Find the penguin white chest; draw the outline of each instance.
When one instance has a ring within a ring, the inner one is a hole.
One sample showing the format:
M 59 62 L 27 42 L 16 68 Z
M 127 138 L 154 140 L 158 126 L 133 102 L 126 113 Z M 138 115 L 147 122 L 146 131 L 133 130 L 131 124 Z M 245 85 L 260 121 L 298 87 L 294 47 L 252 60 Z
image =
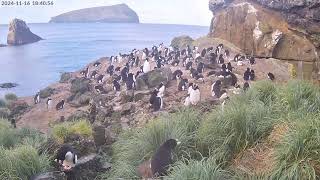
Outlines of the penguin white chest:
M 151 69 L 150 64 L 148 61 L 145 61 L 143 67 L 143 71 L 144 73 L 148 73 Z

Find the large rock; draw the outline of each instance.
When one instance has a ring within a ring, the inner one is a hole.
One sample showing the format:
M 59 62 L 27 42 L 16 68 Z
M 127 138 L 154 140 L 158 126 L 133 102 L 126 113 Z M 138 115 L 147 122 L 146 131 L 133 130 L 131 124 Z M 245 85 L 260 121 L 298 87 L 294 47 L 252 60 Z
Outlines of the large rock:
M 10 22 L 9 27 L 9 32 L 7 38 L 7 44 L 12 45 L 20 45 L 37 42 L 43 39 L 31 32 L 29 28 L 26 23 L 22 20 L 18 19 L 14 19 Z
M 212 20 L 210 31 L 210 36 L 226 40 L 232 43 L 241 49 L 244 53 L 261 57 L 271 57 L 279 59 L 288 60 L 314 61 L 318 59 L 318 55 L 320 46 L 320 26 L 319 22 L 320 10 L 319 1 L 294 0 L 296 1 L 279 0 L 275 1 L 271 0 L 257 0 L 253 1 L 245 0 L 210 0 L 209 6 L 214 16 Z
M 189 44 L 189 47 L 190 45 L 191 47 L 194 40 L 189 36 L 185 36 L 185 35 L 183 36 L 176 37 L 171 41 L 171 45 L 169 46 L 173 47 L 182 48 L 186 48 Z
M 155 88 L 156 87 L 162 82 L 165 84 L 167 84 L 172 78 L 172 72 L 170 68 L 166 67 L 164 68 L 156 69 L 140 76 L 137 79 L 136 83 L 136 87 L 138 91 L 142 90 L 146 90 L 151 88 Z
M 115 23 L 139 23 L 139 18 L 136 12 L 131 9 L 128 5 L 124 4 L 120 4 L 116 5 L 110 6 L 97 7 L 82 9 L 69 12 L 51 18 L 50 22 L 53 23 L 69 23 L 90 22 L 94 22 Z
M 106 141 L 106 130 L 104 126 L 94 126 L 93 131 L 93 135 L 94 141 L 96 146 L 100 146 L 105 145 Z

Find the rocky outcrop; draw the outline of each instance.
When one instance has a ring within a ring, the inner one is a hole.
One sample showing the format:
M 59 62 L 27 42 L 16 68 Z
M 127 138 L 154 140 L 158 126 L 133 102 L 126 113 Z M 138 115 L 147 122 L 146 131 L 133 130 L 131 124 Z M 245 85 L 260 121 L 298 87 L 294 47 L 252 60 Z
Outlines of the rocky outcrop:
M 15 45 L 20 45 L 37 42 L 43 39 L 31 32 L 29 28 L 26 23 L 22 20 L 18 19 L 15 19 L 11 21 L 9 25 L 9 32 L 7 38 L 7 44 L 17 46 Z
M 246 0 L 210 0 L 209 7 L 214 16 L 212 20 L 209 36 L 218 38 L 229 41 L 241 49 L 244 53 L 261 57 L 271 57 L 285 60 L 312 61 L 318 60 L 318 55 L 320 51 L 320 2 L 316 0 L 312 1 L 297 0 L 293 1 L 279 0 L 275 1 L 269 0 L 256 0 L 252 1 Z
M 138 77 L 136 83 L 136 87 L 138 91 L 143 90 L 147 90 L 151 88 L 155 88 L 156 87 L 162 82 L 165 84 L 167 84 L 172 78 L 172 72 L 170 68 L 166 67 L 166 68 L 155 69 L 155 70 L 149 72 Z
M 93 22 L 114 23 L 139 23 L 139 18 L 136 12 L 131 9 L 128 5 L 124 4 L 118 4 L 120 5 L 107 6 L 82 9 L 69 12 L 51 18 L 50 23 L 70 23 L 89 22 Z
M 175 37 L 171 42 L 171 47 L 175 47 L 180 48 L 180 49 L 185 48 L 189 45 L 190 46 L 192 46 L 192 44 L 194 40 L 189 36 L 178 36 L 180 37 Z

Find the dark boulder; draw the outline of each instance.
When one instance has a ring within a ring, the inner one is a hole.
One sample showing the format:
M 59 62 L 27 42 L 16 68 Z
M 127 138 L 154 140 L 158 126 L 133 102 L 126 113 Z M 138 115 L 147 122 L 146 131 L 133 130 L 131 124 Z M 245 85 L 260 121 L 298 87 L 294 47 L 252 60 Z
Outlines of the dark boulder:
M 172 73 L 171 69 L 166 67 L 167 68 L 164 68 L 156 69 L 140 76 L 137 78 L 136 87 L 138 91 L 142 90 L 146 90 L 151 88 L 155 88 L 156 87 L 162 82 L 165 84 L 167 84 L 172 78 Z

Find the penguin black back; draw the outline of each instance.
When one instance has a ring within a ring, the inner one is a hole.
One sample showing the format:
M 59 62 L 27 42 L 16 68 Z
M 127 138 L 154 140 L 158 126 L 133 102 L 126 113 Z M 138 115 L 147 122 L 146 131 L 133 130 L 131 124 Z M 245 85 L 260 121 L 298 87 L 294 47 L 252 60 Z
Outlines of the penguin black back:
M 151 169 L 154 176 L 165 176 L 170 165 L 171 163 L 172 165 L 172 158 L 171 156 L 173 149 L 180 143 L 176 141 L 178 140 L 173 139 L 169 139 L 158 148 L 156 152 L 153 156 L 151 160 Z

